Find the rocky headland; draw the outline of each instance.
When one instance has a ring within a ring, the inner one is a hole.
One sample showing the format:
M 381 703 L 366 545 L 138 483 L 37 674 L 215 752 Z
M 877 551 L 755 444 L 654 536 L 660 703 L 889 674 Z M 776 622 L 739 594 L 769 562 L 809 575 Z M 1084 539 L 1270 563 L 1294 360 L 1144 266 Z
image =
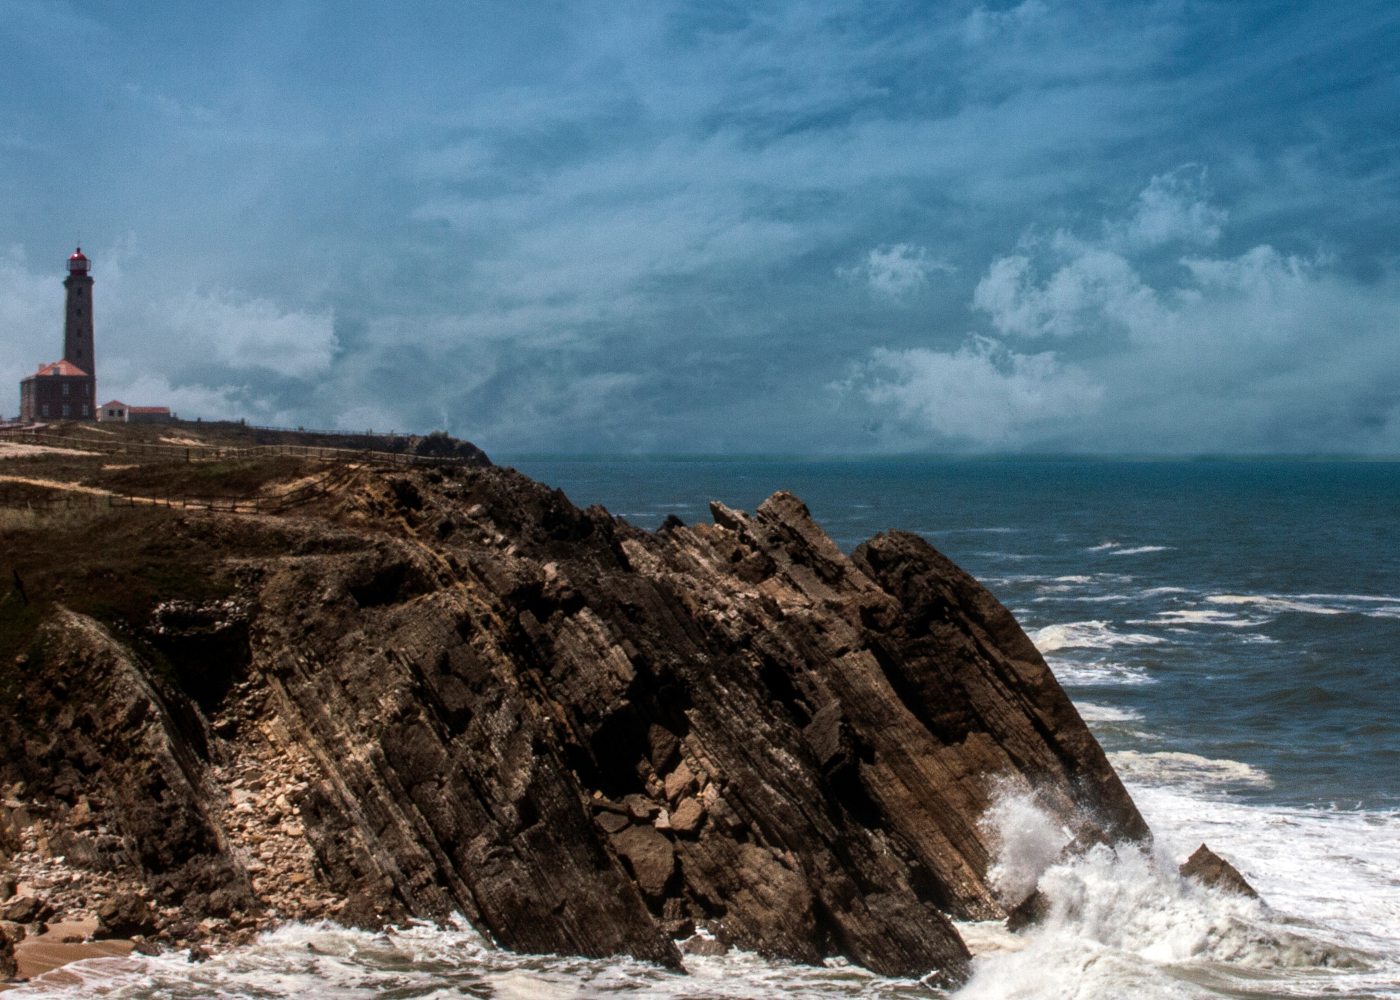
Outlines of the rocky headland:
M 224 471 L 260 497 L 297 496 L 297 503 L 224 510 L 149 505 L 4 508 L 6 598 L 0 602 L 0 773 L 1 927 L 10 942 L 57 919 L 94 919 L 96 935 L 192 949 L 246 937 L 281 920 L 325 918 L 360 926 L 460 914 L 501 946 L 521 951 L 633 956 L 680 968 L 683 941 L 700 926 L 709 933 L 688 947 L 737 947 L 809 963 L 837 954 L 880 973 L 963 979 L 969 955 L 951 919 L 1000 919 L 1035 906 L 1025 889 L 1010 897 L 991 875 L 998 845 L 983 816 L 1007 792 L 1030 794 L 1083 844 L 1148 839 L 1149 831 L 1098 745 L 1030 641 L 993 595 L 917 536 L 892 531 L 845 554 L 820 530 L 799 498 L 779 492 L 750 514 L 712 504 L 713 524 L 668 523 L 649 533 L 463 450 L 451 465 L 395 468 L 364 461 L 247 458 Z M 198 464 L 118 463 L 74 446 L 62 473 L 4 463 L 36 501 L 68 488 L 157 496 L 153 482 L 177 491 Z

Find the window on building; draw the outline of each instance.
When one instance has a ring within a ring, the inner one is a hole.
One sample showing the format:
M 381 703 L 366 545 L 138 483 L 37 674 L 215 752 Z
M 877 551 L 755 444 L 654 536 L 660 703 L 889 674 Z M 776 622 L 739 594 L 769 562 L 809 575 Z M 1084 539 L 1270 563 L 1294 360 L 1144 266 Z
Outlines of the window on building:
M 66 418 L 71 416 L 71 409 L 70 405 L 66 403 L 62 405 L 62 416 Z
M 62 386 L 62 394 L 67 397 L 70 393 L 70 389 L 71 387 L 69 383 L 64 383 Z
M 89 408 L 87 404 L 83 404 L 81 407 L 81 413 L 82 417 L 87 418 L 89 415 Z

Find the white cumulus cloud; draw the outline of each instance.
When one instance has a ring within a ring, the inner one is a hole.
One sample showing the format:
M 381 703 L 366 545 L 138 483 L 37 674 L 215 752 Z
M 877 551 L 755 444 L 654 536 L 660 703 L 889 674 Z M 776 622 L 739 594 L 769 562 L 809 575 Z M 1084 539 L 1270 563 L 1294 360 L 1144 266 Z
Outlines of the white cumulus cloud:
M 1105 227 L 1108 238 L 1130 249 L 1137 249 L 1174 244 L 1205 246 L 1218 242 L 1228 217 L 1227 211 L 1209 202 L 1205 170 L 1195 165 L 1185 165 L 1167 173 L 1154 176 L 1138 196 L 1131 215 L 1126 220 L 1106 222 Z
M 1015 444 L 1055 420 L 1080 416 L 1097 409 L 1103 392 L 1080 368 L 1062 363 L 1053 353 L 1021 354 L 988 337 L 972 337 L 960 348 L 948 352 L 919 348 L 900 350 L 882 348 L 872 351 L 850 383 L 869 402 L 890 411 L 917 438 L 928 440 L 930 434 L 952 442 L 988 446 Z
M 0 333 L 7 347 L 0 355 L 0 401 L 0 418 L 15 416 L 19 411 L 18 382 L 33 373 L 41 364 L 58 359 L 62 355 L 63 295 L 60 272 L 47 276 L 35 272 L 27 266 L 23 253 L 14 247 L 0 252 Z
M 1055 259 L 1044 279 L 1032 258 L 1017 253 L 994 261 L 974 291 L 973 307 L 987 314 L 994 326 L 1003 334 L 1026 337 L 1067 337 L 1095 331 L 1106 325 L 1129 328 L 1158 312 L 1157 293 L 1145 284 L 1130 262 L 1114 250 L 1080 243 L 1062 235 L 1053 242 Z
M 951 273 L 956 269 L 944 259 L 933 257 L 925 247 L 906 243 L 873 247 L 858 265 L 839 269 L 838 274 L 843 278 L 865 282 L 872 294 L 891 299 L 900 299 L 926 286 L 932 272 L 938 271 Z
M 876 410 L 910 428 L 924 427 L 931 445 L 949 438 L 980 444 L 1019 447 L 1066 440 L 1093 450 L 1136 452 L 1261 452 L 1354 451 L 1392 454 L 1400 450 L 1400 274 L 1392 269 L 1366 281 L 1349 274 L 1327 255 L 1288 253 L 1266 243 L 1230 253 L 1204 253 L 1224 238 L 1227 213 L 1203 199 L 1203 171 L 1187 168 L 1154 177 L 1122 216 L 1105 218 L 1085 237 L 1069 231 L 1022 239 L 1015 251 L 993 259 L 973 292 L 971 306 L 1005 342 L 977 336 L 957 350 L 879 348 L 866 355 L 854 384 Z M 1065 346 L 1060 353 L 1020 353 L 1014 342 L 1050 339 Z
M 266 369 L 303 379 L 328 370 L 336 348 L 332 313 L 286 309 L 264 298 L 240 298 L 228 292 L 203 293 L 191 292 L 160 304 L 158 310 L 152 310 L 149 321 L 164 328 L 162 334 L 195 346 L 216 361 L 236 369 Z

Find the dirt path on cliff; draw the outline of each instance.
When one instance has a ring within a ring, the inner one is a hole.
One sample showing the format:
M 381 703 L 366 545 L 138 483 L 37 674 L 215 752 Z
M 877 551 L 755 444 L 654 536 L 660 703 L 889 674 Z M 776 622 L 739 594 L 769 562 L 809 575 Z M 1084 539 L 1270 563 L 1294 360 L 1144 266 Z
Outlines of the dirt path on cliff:
M 0 482 L 11 482 L 48 488 L 95 495 L 115 496 L 111 490 L 64 481 L 11 475 L 0 475 Z
M 93 496 L 120 499 L 125 504 L 170 507 L 179 507 L 187 509 L 217 509 L 226 511 L 254 513 L 259 511 L 257 498 L 241 499 L 230 498 L 220 500 L 138 496 L 67 481 L 10 475 L 0 475 L 0 483 L 14 483 Z
M 0 459 L 9 458 L 26 458 L 41 455 L 73 455 L 86 456 L 92 453 L 79 449 L 65 448 L 6 441 L 0 441 Z

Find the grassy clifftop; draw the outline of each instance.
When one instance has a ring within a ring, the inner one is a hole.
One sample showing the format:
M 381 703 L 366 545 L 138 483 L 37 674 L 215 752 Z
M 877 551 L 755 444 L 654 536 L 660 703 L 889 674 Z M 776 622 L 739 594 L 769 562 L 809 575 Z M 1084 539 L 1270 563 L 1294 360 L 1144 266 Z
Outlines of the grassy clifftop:
M 476 447 L 441 435 L 415 438 L 263 430 L 237 424 L 107 425 L 55 424 L 36 434 L 0 434 L 0 701 L 8 702 L 17 688 L 17 674 L 43 655 L 35 644 L 39 624 L 57 603 L 92 617 L 123 635 L 137 636 L 157 601 L 207 601 L 221 597 L 230 588 L 222 570 L 229 555 L 216 524 L 204 515 L 212 509 L 252 514 L 315 501 L 319 485 L 361 465 L 444 458 L 477 465 L 488 461 Z M 261 551 L 242 552 L 262 533 L 240 533 L 238 555 L 259 556 Z

